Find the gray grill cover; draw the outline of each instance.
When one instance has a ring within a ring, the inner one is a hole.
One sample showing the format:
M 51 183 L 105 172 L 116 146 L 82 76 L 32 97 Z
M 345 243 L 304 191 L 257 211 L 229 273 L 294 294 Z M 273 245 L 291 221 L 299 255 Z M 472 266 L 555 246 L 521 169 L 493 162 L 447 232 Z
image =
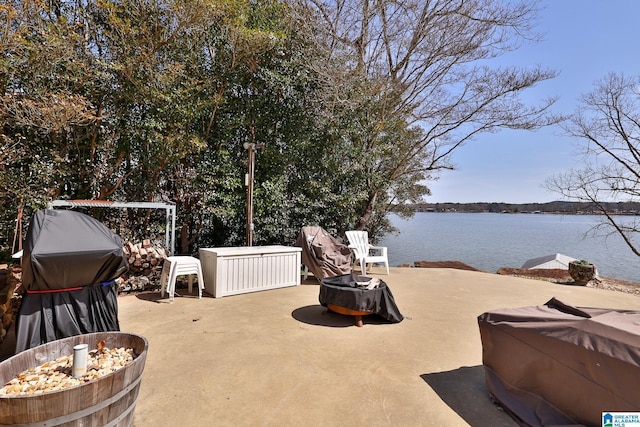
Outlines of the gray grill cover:
M 479 315 L 478 320 L 483 350 L 483 361 L 487 386 L 492 397 L 524 425 L 536 426 L 601 425 L 603 412 L 640 411 L 640 312 L 634 311 L 576 307 L 564 303 L 554 298 L 542 306 L 495 310 Z

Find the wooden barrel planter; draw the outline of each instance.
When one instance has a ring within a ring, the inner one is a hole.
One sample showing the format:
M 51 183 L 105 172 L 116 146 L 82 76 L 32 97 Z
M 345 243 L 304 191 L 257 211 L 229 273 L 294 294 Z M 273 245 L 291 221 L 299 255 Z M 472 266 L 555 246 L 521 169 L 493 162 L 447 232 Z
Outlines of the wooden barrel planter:
M 87 383 L 61 390 L 28 396 L 14 395 L 0 395 L 0 425 L 25 426 L 132 426 L 134 412 L 147 354 L 148 342 L 143 336 L 120 332 L 99 332 L 60 339 L 22 352 L 0 363 L 0 387 L 22 372 L 65 355 L 72 355 L 74 345 L 86 343 L 90 349 L 96 349 L 99 342 L 104 341 L 107 348 L 132 348 L 135 356 L 132 362 L 119 370 Z
M 595 277 L 596 266 L 592 264 L 585 261 L 570 261 L 568 269 L 569 273 L 572 278 L 577 285 L 585 285 L 591 280 Z

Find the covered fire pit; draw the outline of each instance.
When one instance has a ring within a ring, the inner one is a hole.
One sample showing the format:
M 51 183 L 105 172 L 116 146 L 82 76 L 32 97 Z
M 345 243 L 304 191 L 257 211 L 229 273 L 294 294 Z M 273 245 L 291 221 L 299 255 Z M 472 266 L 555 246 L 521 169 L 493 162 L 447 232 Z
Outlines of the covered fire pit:
M 319 297 L 320 304 L 337 313 L 355 316 L 357 326 L 363 326 L 362 316 L 376 314 L 390 322 L 395 323 L 401 322 L 404 318 L 397 306 L 390 290 L 384 281 L 351 273 L 326 278 L 321 281 Z

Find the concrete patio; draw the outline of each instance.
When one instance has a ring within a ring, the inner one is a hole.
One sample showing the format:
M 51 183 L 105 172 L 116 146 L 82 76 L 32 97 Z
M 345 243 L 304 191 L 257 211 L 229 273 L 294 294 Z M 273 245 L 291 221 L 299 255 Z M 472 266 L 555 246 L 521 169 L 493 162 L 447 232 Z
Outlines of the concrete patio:
M 356 328 L 351 317 L 328 313 L 318 302 L 319 284 L 312 276 L 300 286 L 215 299 L 207 295 L 200 300 L 190 295 L 177 297 L 172 305 L 158 293 L 123 296 L 118 299 L 121 330 L 145 336 L 149 342 L 149 351 L 135 414 L 135 426 L 413 426 L 517 426 L 516 422 L 490 402 L 484 382 L 482 363 L 482 349 L 476 318 L 483 312 L 498 308 L 541 305 L 554 297 L 572 305 L 640 310 L 639 297 L 616 292 L 492 274 L 449 269 L 392 268 L 389 276 L 381 275 L 382 269 L 374 269 L 372 276 L 379 277 L 387 282 L 405 319 L 400 324 L 388 324 L 372 316 L 366 317 L 364 328 Z

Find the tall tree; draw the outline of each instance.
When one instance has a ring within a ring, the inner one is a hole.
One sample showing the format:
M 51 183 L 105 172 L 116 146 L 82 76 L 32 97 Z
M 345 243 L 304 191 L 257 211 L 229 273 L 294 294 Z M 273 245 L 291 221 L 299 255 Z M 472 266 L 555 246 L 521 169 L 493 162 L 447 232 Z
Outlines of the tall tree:
M 100 91 L 100 68 L 86 66 L 90 55 L 87 51 L 82 25 L 67 16 L 69 9 L 58 4 L 27 0 L 5 2 L 0 9 L 0 19 L 4 23 L 0 38 L 0 149 L 4 153 L 0 158 L 0 201 L 2 220 L 2 237 L 9 236 L 10 217 L 18 211 L 18 204 L 23 201 L 27 215 L 35 209 L 43 207 L 47 201 L 60 196 L 66 191 L 83 192 L 90 186 L 93 175 L 90 165 L 103 152 L 96 139 L 100 125 L 100 113 L 95 94 Z
M 217 58 L 216 67 L 212 73 L 218 77 L 220 83 L 215 94 L 221 101 L 210 118 L 208 148 L 198 167 L 200 182 L 217 190 L 204 193 L 204 207 L 200 212 L 208 216 L 197 244 L 236 245 L 245 243 L 245 208 L 247 203 L 243 176 L 247 170 L 247 151 L 244 144 L 253 144 L 262 147 L 257 154 L 255 201 L 256 244 L 275 243 L 290 243 L 288 229 L 292 226 L 289 221 L 288 165 L 306 128 L 303 124 L 306 112 L 303 99 L 307 98 L 307 83 L 300 54 L 300 43 L 287 19 L 288 10 L 283 3 L 267 0 L 259 2 L 247 2 L 240 17 L 234 23 L 235 27 L 211 27 L 211 49 Z
M 241 185 L 227 185 L 230 171 L 236 171 L 237 182 L 242 183 L 242 143 L 256 118 L 269 123 L 259 104 L 266 105 L 261 92 L 252 90 L 262 73 L 259 62 L 274 55 L 285 10 L 277 1 L 221 3 L 199 0 L 143 2 L 98 0 L 42 2 L 28 0 L 12 1 L 0 9 L 0 18 L 8 25 L 0 35 L 0 89 L 3 102 L 0 106 L 1 149 L 9 154 L 0 160 L 2 212 L 15 212 L 22 196 L 32 210 L 55 198 L 107 198 L 130 201 L 163 199 L 176 202 L 180 214 L 181 252 L 190 251 L 205 223 L 218 222 L 204 217 L 212 194 L 225 194 L 223 205 L 238 206 L 243 196 Z M 127 235 L 150 232 L 147 210 L 129 213 Z M 11 222 L 10 215 L 1 222 L 8 231 Z M 209 160 L 218 166 L 202 172 Z M 239 218 L 241 210 L 228 217 Z
M 537 11 L 535 2 L 504 2 L 497 0 L 443 0 L 429 1 L 407 0 L 301 0 L 297 9 L 309 36 L 316 41 L 321 60 L 314 64 L 326 87 L 326 101 L 331 107 L 326 110 L 337 116 L 356 113 L 352 122 L 355 133 L 342 142 L 359 152 L 357 168 L 364 172 L 363 186 L 353 189 L 362 195 L 360 215 L 352 226 L 359 229 L 375 226 L 394 204 L 417 200 L 428 192 L 428 187 L 415 183 L 430 179 L 441 170 L 452 169 L 451 154 L 481 132 L 491 132 L 504 128 L 532 130 L 558 121 L 548 111 L 555 99 L 543 100 L 539 106 L 527 106 L 519 98 L 522 91 L 555 76 L 555 72 L 538 67 L 531 69 L 492 66 L 492 59 L 517 47 L 522 41 L 536 39 L 537 35 L 532 31 Z
M 640 232 L 640 221 L 635 217 L 623 217 L 615 215 L 607 202 L 615 201 L 632 202 L 640 202 L 640 94 L 637 89 L 640 85 L 640 77 L 627 77 L 621 74 L 612 73 L 596 83 L 595 90 L 582 96 L 580 103 L 571 119 L 563 126 L 567 135 L 577 139 L 581 152 L 581 158 L 584 163 L 583 169 L 573 169 L 551 178 L 547 182 L 547 187 L 568 199 L 587 202 L 602 212 L 604 220 L 594 227 L 593 232 L 614 233 L 619 234 L 635 254 L 640 256 L 640 242 L 637 237 Z
M 526 5 L 495 0 L 402 2 L 352 0 L 283 2 L 276 0 L 217 2 L 206 0 L 164 0 L 145 2 L 130 0 L 60 0 L 56 1 L 10 0 L 0 7 L 0 18 L 6 25 L 0 37 L 0 149 L 1 222 L 4 236 L 9 234 L 22 195 L 31 210 L 54 198 L 102 198 L 131 201 L 160 199 L 178 204 L 181 252 L 191 252 L 199 245 L 243 243 L 244 224 L 246 153 L 244 143 L 265 144 L 258 154 L 255 195 L 256 243 L 290 243 L 301 226 L 315 224 L 331 229 L 368 228 L 374 238 L 390 229 L 386 214 L 407 201 L 417 201 L 429 191 L 425 181 L 451 166 L 450 153 L 478 133 L 505 127 L 532 129 L 553 121 L 545 112 L 554 100 L 530 108 L 519 102 L 519 92 L 555 74 L 546 70 L 489 69 L 493 57 L 512 48 L 528 34 L 535 9 Z M 135 212 L 128 217 L 128 233 L 149 233 L 144 215 Z

